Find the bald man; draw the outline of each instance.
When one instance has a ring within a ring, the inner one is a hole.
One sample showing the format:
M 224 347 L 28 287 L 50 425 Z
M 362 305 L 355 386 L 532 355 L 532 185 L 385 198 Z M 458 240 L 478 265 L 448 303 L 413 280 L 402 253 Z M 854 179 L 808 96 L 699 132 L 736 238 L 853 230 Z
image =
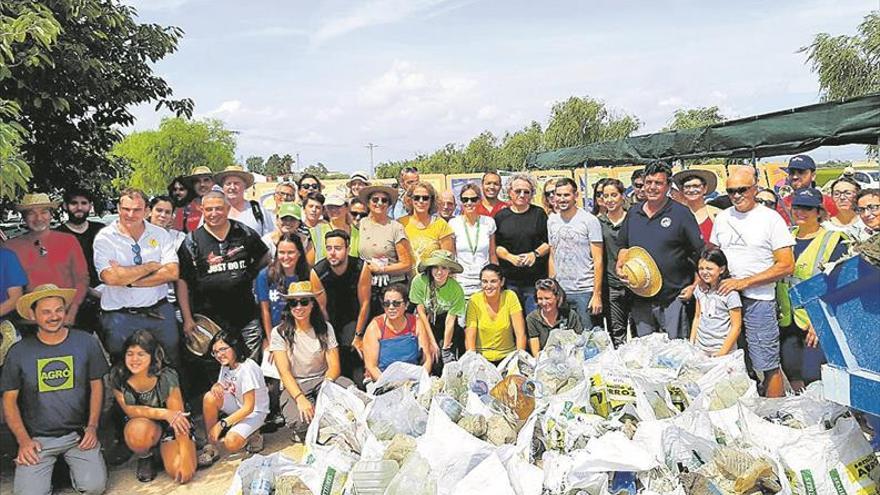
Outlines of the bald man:
M 710 240 L 711 244 L 720 248 L 726 256 L 731 277 L 723 280 L 719 288 L 719 294 L 726 295 L 732 291 L 740 292 L 743 312 L 744 339 L 753 370 L 763 372 L 763 383 L 766 397 L 780 397 L 784 395 L 784 382 L 780 366 L 780 337 L 775 296 L 775 282 L 792 274 L 794 267 L 793 248 L 795 241 L 781 216 L 771 209 L 757 203 L 756 198 L 757 191 L 755 170 L 750 167 L 736 167 L 727 179 L 726 190 L 733 206 L 719 213 L 716 217 Z
M 438 214 L 439 216 L 448 222 L 455 216 L 456 206 L 456 202 L 453 190 L 448 189 L 439 193 L 437 200 Z

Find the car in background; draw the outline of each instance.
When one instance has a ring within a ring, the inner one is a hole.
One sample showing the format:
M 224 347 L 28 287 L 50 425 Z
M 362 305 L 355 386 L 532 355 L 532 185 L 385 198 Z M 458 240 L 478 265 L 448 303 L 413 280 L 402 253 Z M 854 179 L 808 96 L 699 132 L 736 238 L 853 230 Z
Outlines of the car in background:
M 874 170 L 862 170 L 856 169 L 853 173 L 853 179 L 861 185 L 862 189 L 875 188 L 880 188 L 880 171 Z

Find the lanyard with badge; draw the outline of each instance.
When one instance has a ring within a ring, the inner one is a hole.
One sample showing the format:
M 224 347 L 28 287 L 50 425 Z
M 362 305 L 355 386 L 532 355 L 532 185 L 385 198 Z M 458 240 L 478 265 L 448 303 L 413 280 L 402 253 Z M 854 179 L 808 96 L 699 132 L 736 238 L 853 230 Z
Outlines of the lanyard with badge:
M 470 232 L 468 225 L 467 220 L 463 221 L 466 237 L 471 254 L 475 257 L 478 248 L 480 227 L 481 222 L 478 216 L 476 223 L 476 227 L 475 231 L 474 240 L 471 239 Z

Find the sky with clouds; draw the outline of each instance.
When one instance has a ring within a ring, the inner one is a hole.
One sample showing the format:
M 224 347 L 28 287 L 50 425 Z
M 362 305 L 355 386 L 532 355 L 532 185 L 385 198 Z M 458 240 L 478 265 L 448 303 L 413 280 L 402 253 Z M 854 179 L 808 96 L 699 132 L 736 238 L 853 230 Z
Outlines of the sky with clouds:
M 740 117 L 818 102 L 818 82 L 798 49 L 810 43 L 815 33 L 852 34 L 865 15 L 880 5 L 877 0 L 796 0 L 722 2 L 701 0 L 621 1 L 329 0 L 319 1 L 126 0 L 138 9 L 140 21 L 181 27 L 185 32 L 178 51 L 156 64 L 156 71 L 168 80 L 178 97 L 190 97 L 196 102 L 196 117 L 220 118 L 238 134 L 238 157 L 298 152 L 304 166 L 320 161 L 331 169 L 348 172 L 369 167 L 368 143 L 375 143 L 375 163 L 431 152 L 447 143 L 464 144 L 485 129 L 499 135 L 522 128 L 534 119 L 546 125 L 551 105 L 574 95 L 598 98 L 614 111 L 634 114 L 644 123 L 638 134 L 657 131 L 667 124 L 676 108 L 717 105 L 728 117 Z M 818 160 L 863 158 L 862 147 L 821 148 L 813 154 Z M 163 115 L 147 105 L 136 108 L 137 130 L 155 128 Z

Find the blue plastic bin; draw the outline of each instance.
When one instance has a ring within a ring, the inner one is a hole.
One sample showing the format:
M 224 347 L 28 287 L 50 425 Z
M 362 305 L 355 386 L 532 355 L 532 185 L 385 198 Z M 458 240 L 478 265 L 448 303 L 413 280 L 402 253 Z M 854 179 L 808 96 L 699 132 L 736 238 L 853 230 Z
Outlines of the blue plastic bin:
M 864 261 L 861 257 L 854 257 L 839 264 L 828 274 L 819 274 L 790 288 L 791 303 L 804 307 L 808 313 L 829 363 L 822 367 L 822 377 L 825 395 L 829 400 L 876 415 L 880 415 L 880 270 Z

